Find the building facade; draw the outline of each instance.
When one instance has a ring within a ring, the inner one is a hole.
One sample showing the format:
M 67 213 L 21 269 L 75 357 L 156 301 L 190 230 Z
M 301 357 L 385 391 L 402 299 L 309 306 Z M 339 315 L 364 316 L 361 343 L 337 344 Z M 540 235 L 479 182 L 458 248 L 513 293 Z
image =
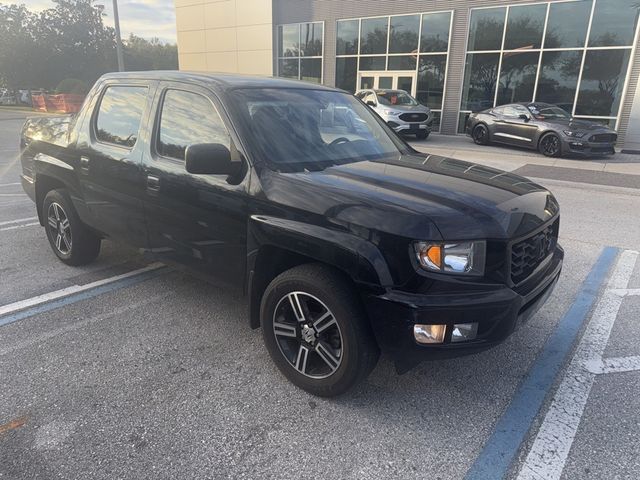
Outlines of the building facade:
M 623 146 L 625 137 L 640 150 L 640 105 L 634 105 L 640 67 L 640 53 L 637 49 L 640 0 L 351 0 L 176 0 L 180 69 L 276 75 L 334 86 L 353 92 L 361 88 L 399 88 L 407 90 L 436 113 L 437 126 L 443 134 L 462 133 L 468 112 L 510 102 L 535 100 L 558 104 L 577 117 L 595 120 L 616 128 L 620 135 L 619 146 Z

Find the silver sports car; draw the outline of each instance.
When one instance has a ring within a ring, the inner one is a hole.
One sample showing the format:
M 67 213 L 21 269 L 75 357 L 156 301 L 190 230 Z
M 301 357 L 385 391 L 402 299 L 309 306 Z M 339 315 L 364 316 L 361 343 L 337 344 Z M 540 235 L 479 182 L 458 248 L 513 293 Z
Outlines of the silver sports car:
M 557 106 L 544 103 L 542 102 L 509 104 L 470 114 L 466 124 L 466 133 L 471 136 L 476 144 L 485 145 L 494 142 L 535 149 L 546 156 L 553 157 L 564 155 L 589 156 L 600 156 L 615 153 L 614 147 L 617 139 L 617 132 L 596 122 L 571 117 L 569 113 Z

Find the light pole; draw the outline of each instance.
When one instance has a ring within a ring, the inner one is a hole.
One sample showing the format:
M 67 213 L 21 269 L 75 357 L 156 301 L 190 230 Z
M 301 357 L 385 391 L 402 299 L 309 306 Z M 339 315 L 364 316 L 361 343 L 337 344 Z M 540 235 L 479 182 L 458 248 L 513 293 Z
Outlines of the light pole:
M 124 71 L 124 64 L 122 47 L 122 43 L 120 31 L 119 18 L 118 11 L 117 0 L 113 0 L 114 23 L 115 27 L 116 41 L 117 59 L 118 65 L 118 71 Z

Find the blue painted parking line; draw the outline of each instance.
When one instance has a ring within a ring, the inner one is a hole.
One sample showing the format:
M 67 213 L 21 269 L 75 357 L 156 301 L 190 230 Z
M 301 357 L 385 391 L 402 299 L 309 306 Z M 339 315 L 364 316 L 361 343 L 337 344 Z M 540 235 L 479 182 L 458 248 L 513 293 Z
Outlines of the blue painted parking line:
M 164 274 L 168 271 L 168 267 L 161 267 L 159 268 L 117 280 L 88 289 L 27 308 L 6 315 L 0 316 L 0 327 L 39 314 L 95 297 L 143 282 Z
M 574 344 L 577 336 L 597 297 L 603 283 L 606 279 L 615 259 L 619 252 L 617 248 L 605 247 L 585 280 L 574 302 L 551 334 L 534 363 L 513 397 L 510 404 L 499 420 L 480 454 L 465 476 L 466 480 L 497 480 L 505 476 L 517 453 L 523 440 L 540 409 L 557 375 Z

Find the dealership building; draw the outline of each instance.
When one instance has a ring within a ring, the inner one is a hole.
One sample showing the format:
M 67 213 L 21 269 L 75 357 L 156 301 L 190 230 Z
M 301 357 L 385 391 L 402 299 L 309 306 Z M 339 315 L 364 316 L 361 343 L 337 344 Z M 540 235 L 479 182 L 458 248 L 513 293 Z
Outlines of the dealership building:
M 535 100 L 559 105 L 577 117 L 594 120 L 616 128 L 620 135 L 618 147 L 631 151 L 640 150 L 640 95 L 637 88 L 640 66 L 637 31 L 640 0 L 562 0 L 556 1 L 472 0 L 175 0 L 180 70 L 231 72 L 280 76 L 337 87 L 353 92 L 362 88 L 397 88 L 406 90 L 435 112 L 435 128 L 446 134 L 462 133 L 469 112 L 511 102 Z

